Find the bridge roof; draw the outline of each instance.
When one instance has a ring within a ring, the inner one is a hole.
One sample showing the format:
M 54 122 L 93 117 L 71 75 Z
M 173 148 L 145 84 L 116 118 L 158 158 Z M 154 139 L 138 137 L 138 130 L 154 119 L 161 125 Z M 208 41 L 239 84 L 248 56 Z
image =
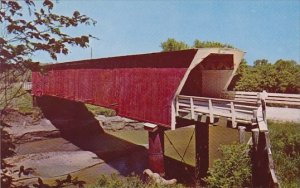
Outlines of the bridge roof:
M 100 58 L 94 59 L 88 59 L 75 61 L 52 64 L 45 65 L 44 67 L 52 69 L 80 68 L 109 68 L 113 69 L 118 68 L 162 68 L 166 67 L 181 68 L 187 68 L 190 64 L 192 59 L 195 55 L 198 49 L 190 49 L 188 50 L 177 51 L 165 52 L 160 52 L 144 54 L 140 54 L 121 56 Z
M 119 115 L 138 120 L 152 123 L 167 127 L 174 127 L 175 116 L 174 103 L 175 96 L 179 94 L 191 70 L 202 62 L 203 66 L 210 70 L 211 65 L 206 62 L 222 62 L 226 69 L 235 69 L 237 63 L 241 58 L 242 51 L 232 49 L 206 48 L 204 49 L 196 49 L 168 52 L 162 52 L 146 54 L 124 56 L 84 60 L 47 65 L 44 68 L 49 71 L 48 74 L 42 74 L 38 72 L 33 72 L 33 95 L 46 95 L 59 97 L 72 100 L 90 103 L 97 105 L 115 109 Z

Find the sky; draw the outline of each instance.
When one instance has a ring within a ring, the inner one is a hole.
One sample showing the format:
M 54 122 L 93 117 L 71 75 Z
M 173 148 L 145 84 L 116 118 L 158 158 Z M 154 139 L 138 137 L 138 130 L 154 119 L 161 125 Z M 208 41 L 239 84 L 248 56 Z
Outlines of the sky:
M 85 59 L 90 59 L 92 50 L 92 58 L 97 58 L 124 55 L 156 52 L 161 51 L 160 43 L 170 38 L 174 38 L 185 42 L 192 45 L 195 39 L 203 41 L 215 41 L 230 44 L 239 49 L 246 52 L 245 58 L 250 65 L 257 59 L 267 59 L 273 63 L 279 59 L 294 60 L 300 63 L 300 0 L 248 1 L 229 0 L 221 1 L 152 1 L 148 0 L 136 1 L 132 0 L 116 1 L 95 1 L 97 0 L 81 1 L 60 0 L 55 3 L 54 12 L 62 14 L 71 15 L 76 10 L 91 17 L 98 22 L 95 26 L 84 26 L 65 31 L 71 34 L 92 34 L 100 40 L 92 40 L 89 48 L 85 49 L 71 47 L 71 53 L 66 56 L 63 55 L 58 57 L 58 62 L 62 62 Z M 38 54 L 35 58 L 43 62 L 49 62 L 53 61 L 45 55 Z

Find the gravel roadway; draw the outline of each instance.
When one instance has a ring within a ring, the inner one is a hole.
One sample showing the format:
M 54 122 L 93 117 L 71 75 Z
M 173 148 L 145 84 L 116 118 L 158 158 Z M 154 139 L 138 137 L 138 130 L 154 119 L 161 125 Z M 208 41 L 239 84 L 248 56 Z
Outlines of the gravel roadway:
M 300 122 L 300 109 L 294 108 L 287 108 L 271 107 L 267 107 L 267 118 L 268 120 L 283 121 Z

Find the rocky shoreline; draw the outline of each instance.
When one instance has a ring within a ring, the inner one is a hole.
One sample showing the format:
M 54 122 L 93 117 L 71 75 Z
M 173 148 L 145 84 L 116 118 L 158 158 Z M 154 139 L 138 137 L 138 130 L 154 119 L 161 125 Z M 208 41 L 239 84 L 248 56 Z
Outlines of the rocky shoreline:
M 98 120 L 101 126 L 104 130 L 110 130 L 114 131 L 121 130 L 140 130 L 144 128 L 144 123 L 140 122 L 127 118 L 125 118 L 118 116 L 107 117 L 103 115 L 98 115 L 94 118 Z

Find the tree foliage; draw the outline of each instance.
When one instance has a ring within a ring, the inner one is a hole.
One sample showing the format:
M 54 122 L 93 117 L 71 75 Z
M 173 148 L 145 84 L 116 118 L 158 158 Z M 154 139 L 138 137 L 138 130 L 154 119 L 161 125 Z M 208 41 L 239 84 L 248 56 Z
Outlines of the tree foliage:
M 248 66 L 238 78 L 236 78 L 236 85 L 234 86 L 234 90 L 245 91 L 259 91 L 266 90 L 267 92 L 284 93 L 298 93 L 300 86 L 300 79 L 299 81 L 300 73 L 300 65 L 294 61 L 290 60 L 281 60 L 281 59 L 277 61 L 273 64 L 269 63 L 268 60 L 262 59 L 264 60 L 256 60 L 253 67 Z
M 81 25 L 92 25 L 96 24 L 96 21 L 78 11 L 74 11 L 72 15 L 62 15 L 54 13 L 55 5 L 51 0 L 35 1 L 31 0 L 19 1 L 15 1 L 1 0 L 0 21 L 2 27 L 0 41 L 0 104 L 1 108 L 8 106 L 11 100 L 7 97 L 7 92 L 13 90 L 13 87 L 16 87 L 16 82 L 21 83 L 29 79 L 30 74 L 28 74 L 30 69 L 39 69 L 38 62 L 33 62 L 31 57 L 36 55 L 38 51 L 49 55 L 53 60 L 57 60 L 57 56 L 60 54 L 68 55 L 70 46 L 78 46 L 83 48 L 88 46 L 90 38 L 94 37 L 91 35 L 73 35 L 67 34 L 68 29 L 77 27 Z M 11 96 L 17 96 L 17 94 Z
M 234 90 L 234 89 L 239 81 L 240 81 L 243 76 L 248 73 L 249 69 L 249 66 L 246 60 L 244 59 L 243 58 L 232 80 L 228 87 L 228 90 Z
M 1 149 L 1 169 L 2 169 L 0 173 L 1 179 L 1 187 L 7 187 L 7 188 L 11 187 L 13 179 L 10 175 L 9 176 L 6 169 L 8 165 L 9 166 L 3 159 L 7 157 L 9 157 L 15 154 L 14 149 L 15 149 L 15 145 L 13 144 L 11 136 L 5 129 L 7 127 L 9 127 L 9 125 L 5 123 L 0 120 L 0 125 Z
M 162 52 L 163 51 L 174 51 L 183 50 L 191 48 L 192 47 L 190 47 L 184 42 L 175 40 L 174 38 L 168 38 L 166 41 L 161 43 Z
M 97 23 L 86 15 L 81 15 L 79 11 L 74 11 L 73 15 L 67 16 L 53 13 L 54 3 L 49 0 L 44 0 L 42 4 L 44 6 L 36 6 L 34 1 L 30 0 L 26 0 L 24 5 L 16 1 L 5 1 L 1 0 L 2 8 L 0 14 L 0 23 L 5 25 L 4 32 L 5 37 L 1 38 L 0 39 L 1 54 L 0 59 L 2 63 L 21 63 L 23 64 L 30 63 L 28 56 L 32 55 L 38 51 L 43 51 L 48 53 L 53 59 L 57 60 L 57 54 L 68 54 L 69 50 L 67 45 L 76 45 L 82 47 L 87 47 L 89 42 L 91 35 L 71 36 L 62 31 L 63 28 L 76 27 L 82 24 L 88 25 Z M 24 8 L 28 8 L 30 19 L 28 20 L 24 19 L 27 10 Z
M 211 41 L 201 41 L 197 39 L 194 42 L 193 48 L 234 48 L 234 47 L 228 44 L 224 44 L 219 42 Z
M 219 42 L 209 41 L 201 41 L 198 39 L 195 40 L 193 45 L 191 45 L 191 46 L 186 43 L 182 41 L 179 41 L 173 38 L 168 38 L 166 41 L 162 42 L 160 47 L 162 48 L 162 51 L 173 51 L 189 49 L 194 48 L 215 48 L 219 47 L 226 48 L 232 48 L 234 47 L 228 44 L 224 44 Z

